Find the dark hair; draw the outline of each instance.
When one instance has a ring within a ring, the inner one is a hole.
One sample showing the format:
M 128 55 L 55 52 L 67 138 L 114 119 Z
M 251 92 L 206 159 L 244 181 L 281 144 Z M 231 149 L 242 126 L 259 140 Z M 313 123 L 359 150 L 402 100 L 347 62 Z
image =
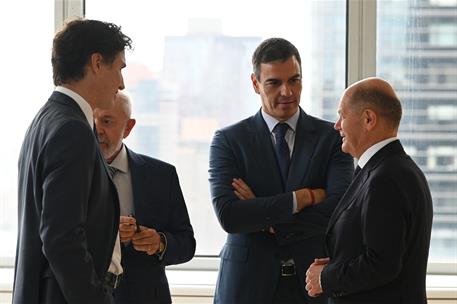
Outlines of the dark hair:
M 351 105 L 361 110 L 367 108 L 371 108 L 379 115 L 385 117 L 392 127 L 397 128 L 399 126 L 402 114 L 402 109 L 400 100 L 394 95 L 387 94 L 382 90 L 375 86 L 371 87 L 361 86 L 362 87 L 355 88 L 350 100 L 351 100 Z
M 112 64 L 118 54 L 127 47 L 131 50 L 132 44 L 131 39 L 122 33 L 120 27 L 114 24 L 95 20 L 78 19 L 70 22 L 59 32 L 55 36 L 53 42 L 52 58 L 53 76 L 54 84 L 59 85 L 74 81 L 81 80 L 85 75 L 85 67 L 93 53 L 100 53 L 107 64 Z
M 282 38 L 270 38 L 263 41 L 256 49 L 252 57 L 253 71 L 257 79 L 260 80 L 260 65 L 263 63 L 267 63 L 279 60 L 285 61 L 294 55 L 299 64 L 301 73 L 301 59 L 299 53 L 297 49 L 293 44 L 286 40 Z

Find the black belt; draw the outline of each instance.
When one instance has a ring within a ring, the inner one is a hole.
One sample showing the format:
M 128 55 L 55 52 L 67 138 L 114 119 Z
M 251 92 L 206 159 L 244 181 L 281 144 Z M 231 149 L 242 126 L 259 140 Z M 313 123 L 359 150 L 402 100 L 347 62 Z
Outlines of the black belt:
M 116 275 L 116 274 L 109 272 L 107 272 L 105 276 L 105 284 L 113 289 L 116 289 L 120 284 L 123 274 Z
M 281 261 L 280 270 L 280 275 L 283 277 L 292 276 L 296 275 L 296 272 L 295 265 L 293 260 L 290 260 L 286 261 Z

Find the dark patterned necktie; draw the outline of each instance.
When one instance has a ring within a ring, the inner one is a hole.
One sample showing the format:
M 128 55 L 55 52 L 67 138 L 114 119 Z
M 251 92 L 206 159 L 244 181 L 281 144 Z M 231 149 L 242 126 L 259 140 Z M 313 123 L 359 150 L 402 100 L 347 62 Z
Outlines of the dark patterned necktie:
M 353 175 L 353 179 L 355 179 L 357 175 L 358 175 L 361 170 L 360 166 L 357 166 L 355 170 Z
M 112 166 L 108 165 L 109 175 L 110 173 L 111 178 L 113 178 L 115 174 L 120 170 Z
M 285 135 L 289 127 L 286 123 L 279 123 L 273 128 L 273 133 L 275 137 L 275 151 L 277 156 L 278 162 L 280 169 L 282 178 L 285 186 L 287 180 L 289 168 L 290 160 L 290 152 L 288 144 L 285 139 Z

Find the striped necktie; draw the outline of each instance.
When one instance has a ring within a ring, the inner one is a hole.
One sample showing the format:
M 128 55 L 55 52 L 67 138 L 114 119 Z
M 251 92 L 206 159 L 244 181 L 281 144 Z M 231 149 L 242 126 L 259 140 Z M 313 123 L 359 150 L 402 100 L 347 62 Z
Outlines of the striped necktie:
M 118 169 L 113 166 L 108 165 L 108 168 L 111 179 L 112 178 L 116 175 L 115 174 L 120 170 Z

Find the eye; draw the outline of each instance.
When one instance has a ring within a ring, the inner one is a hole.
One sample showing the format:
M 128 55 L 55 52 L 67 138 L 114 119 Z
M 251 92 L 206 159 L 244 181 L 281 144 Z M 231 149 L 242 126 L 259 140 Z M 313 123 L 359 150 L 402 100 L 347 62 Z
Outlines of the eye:
M 294 78 L 292 81 L 295 83 L 301 83 L 301 78 Z
M 275 86 L 279 84 L 279 81 L 274 79 L 270 79 L 272 80 L 267 80 L 265 83 L 265 85 L 270 86 Z

